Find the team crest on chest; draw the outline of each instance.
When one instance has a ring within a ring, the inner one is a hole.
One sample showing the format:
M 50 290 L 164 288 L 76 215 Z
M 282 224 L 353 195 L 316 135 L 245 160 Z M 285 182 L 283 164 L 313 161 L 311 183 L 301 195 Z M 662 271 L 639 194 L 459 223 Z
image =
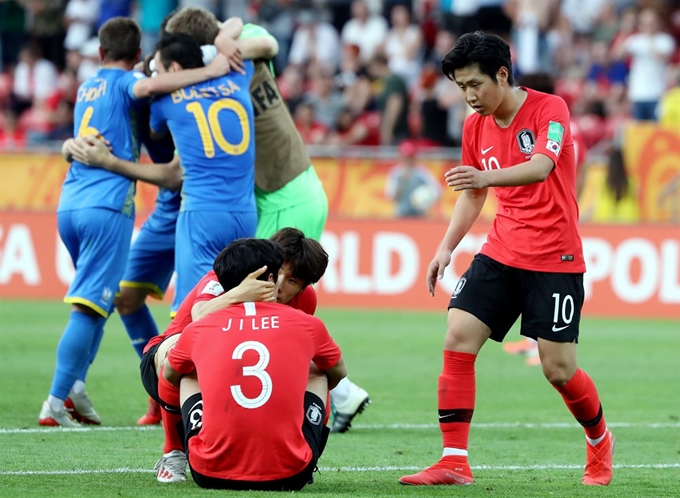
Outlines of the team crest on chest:
M 533 152 L 535 144 L 535 137 L 533 131 L 526 129 L 522 129 L 516 136 L 520 151 L 524 154 L 530 154 Z

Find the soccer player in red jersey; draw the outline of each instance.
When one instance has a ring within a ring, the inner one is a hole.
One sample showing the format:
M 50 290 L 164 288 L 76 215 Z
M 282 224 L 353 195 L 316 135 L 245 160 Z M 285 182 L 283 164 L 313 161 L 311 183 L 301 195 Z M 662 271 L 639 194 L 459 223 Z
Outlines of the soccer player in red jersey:
M 182 427 L 179 403 L 179 391 L 162 377 L 162 365 L 169 351 L 178 340 L 177 336 L 192 322 L 210 313 L 237 303 L 252 301 L 276 301 L 300 310 L 311 315 L 315 314 L 317 303 L 316 292 L 310 284 L 316 283 L 324 275 L 328 262 L 328 255 L 318 241 L 307 238 L 300 230 L 288 227 L 278 231 L 269 239 L 279 244 L 283 253 L 284 262 L 280 272 L 280 284 L 277 291 L 274 283 L 258 280 L 266 268 L 261 268 L 251 274 L 237 287 L 224 292 L 214 271 L 205 275 L 184 300 L 164 334 L 151 339 L 145 348 L 140 368 L 143 385 L 151 397 L 160 404 L 165 435 L 164 453 L 155 466 L 158 482 L 176 482 L 186 480 L 186 459 L 178 425 Z
M 498 201 L 498 211 L 486 242 L 456 286 L 449 304 L 443 366 L 438 385 L 438 409 L 444 449 L 441 461 L 419 473 L 401 478 L 400 483 L 409 485 L 472 484 L 473 478 L 468 461 L 468 436 L 475 405 L 475 359 L 488 338 L 500 342 L 521 314 L 521 335 L 537 338 L 544 375 L 562 397 L 568 408 L 585 430 L 587 454 L 583 485 L 607 485 L 611 480 L 614 439 L 606 425 L 597 391 L 591 378 L 576 365 L 580 313 L 584 298 L 583 277 L 585 266 L 577 224 L 578 212 L 575 195 L 575 160 L 567 106 L 561 98 L 514 85 L 509 47 L 500 37 L 479 33 L 462 35 L 442 62 L 442 72 L 459 86 L 462 96 L 475 112 L 466 120 L 463 132 L 462 165 L 446 172 L 447 185 L 463 192 L 454 208 L 449 227 L 438 250 L 427 271 L 427 286 L 432 295 L 451 259 L 451 254 L 477 218 L 485 201 L 488 187 L 493 187 Z
M 576 159 L 576 199 L 578 200 L 583 189 L 585 181 L 585 175 L 586 169 L 584 166 L 588 148 L 578 125 L 572 118 L 570 121 L 570 127 L 572 138 L 574 145 L 574 155 Z M 504 351 L 513 354 L 518 354 L 526 356 L 526 364 L 530 366 L 540 366 L 540 359 L 537 341 L 529 336 L 514 342 L 506 342 L 503 346 Z M 549 94 L 555 94 L 555 85 L 553 77 L 547 73 L 536 73 L 524 75 L 518 80 L 518 85 Z
M 328 391 L 347 374 L 341 353 L 320 319 L 279 303 L 254 303 L 250 302 L 216 311 L 187 327 L 165 361 L 163 377 L 180 388 L 187 456 L 194 481 L 202 488 L 294 491 L 301 489 L 309 482 L 329 432 L 324 423 Z M 283 260 L 280 249 L 276 243 L 266 239 L 239 239 L 228 245 L 215 260 L 215 271 L 223 288 L 229 291 L 250 273 L 266 264 L 269 280 L 275 279 Z

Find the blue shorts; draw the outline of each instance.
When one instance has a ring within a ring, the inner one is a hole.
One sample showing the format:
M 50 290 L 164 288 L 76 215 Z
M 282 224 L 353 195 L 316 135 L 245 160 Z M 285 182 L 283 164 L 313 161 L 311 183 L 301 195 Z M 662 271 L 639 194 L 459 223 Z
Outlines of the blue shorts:
M 148 289 L 150 295 L 158 299 L 162 300 L 173 273 L 175 261 L 175 239 L 176 219 L 159 216 L 154 211 L 141 228 L 131 247 L 125 273 L 120 283 L 120 287 Z
M 224 213 L 197 211 L 184 211 L 179 214 L 177 225 L 175 250 L 176 258 L 175 268 L 177 275 L 175 295 L 171 309 L 171 313 L 176 311 L 186 296 L 205 274 L 212 270 L 215 258 L 229 243 L 236 239 L 246 237 L 254 237 L 257 226 L 257 211 L 247 212 Z
M 75 275 L 63 302 L 85 305 L 106 318 L 113 308 L 113 302 L 126 266 L 133 228 L 133 219 L 118 212 L 103 208 L 87 208 L 58 212 L 58 228 L 59 234 L 71 257 L 75 268 Z

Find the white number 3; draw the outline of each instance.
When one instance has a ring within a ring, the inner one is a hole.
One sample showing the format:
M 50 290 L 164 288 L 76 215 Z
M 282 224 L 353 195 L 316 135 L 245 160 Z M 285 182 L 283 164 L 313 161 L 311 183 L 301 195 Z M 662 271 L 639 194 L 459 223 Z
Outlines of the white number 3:
M 272 380 L 269 374 L 264 370 L 268 365 L 270 358 L 270 353 L 264 344 L 256 341 L 246 341 L 237 346 L 234 350 L 232 355 L 232 359 L 238 360 L 242 359 L 246 351 L 253 350 L 259 354 L 259 360 L 254 366 L 243 366 L 243 377 L 253 376 L 258 378 L 262 384 L 262 389 L 259 395 L 254 398 L 249 398 L 244 395 L 240 385 L 231 385 L 231 392 L 236 402 L 243 407 L 249 409 L 255 409 L 265 404 L 269 399 L 272 393 Z

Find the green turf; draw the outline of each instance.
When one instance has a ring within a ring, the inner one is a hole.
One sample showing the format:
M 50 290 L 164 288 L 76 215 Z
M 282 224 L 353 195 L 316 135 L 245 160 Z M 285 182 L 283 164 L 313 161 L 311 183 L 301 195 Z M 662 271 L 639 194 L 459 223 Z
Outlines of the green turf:
M 596 381 L 608 419 L 617 438 L 616 473 L 610 488 L 585 488 L 580 485 L 585 446 L 581 429 L 575 426 L 544 427 L 540 424 L 573 424 L 573 420 L 556 392 L 546 383 L 537 367 L 525 367 L 521 358 L 505 355 L 497 344 L 487 345 L 477 362 L 478 396 L 470 443 L 476 482 L 473 486 L 450 488 L 407 488 L 396 483 L 399 476 L 437 461 L 441 450 L 440 434 L 436 426 L 436 389 L 445 321 L 444 313 L 389 313 L 321 310 L 319 314 L 344 351 L 351 378 L 370 392 L 373 403 L 345 435 L 333 435 L 320 464 L 323 472 L 302 493 L 309 496 L 419 496 L 514 497 L 678 497 L 680 488 L 680 322 L 587 319 L 582 326 L 580 364 Z M 146 397 L 138 378 L 137 360 L 117 315 L 110 320 L 99 354 L 88 379 L 88 391 L 107 427 L 121 427 L 114 431 L 11 433 L 0 431 L 0 496 L 85 497 L 210 496 L 216 494 L 200 489 L 191 481 L 178 485 L 159 485 L 150 471 L 161 452 L 162 434 L 158 429 L 143 431 L 128 429 L 145 409 Z M 60 303 L 0 301 L 0 376 L 3 381 L 0 399 L 0 429 L 37 428 L 37 414 L 51 382 L 56 346 L 69 313 L 66 306 Z M 161 325 L 167 322 L 165 307 L 152 307 Z M 495 427 L 499 423 L 538 424 L 534 427 Z M 412 424 L 405 428 L 393 428 L 389 424 Z M 84 474 L 84 470 L 109 472 Z

